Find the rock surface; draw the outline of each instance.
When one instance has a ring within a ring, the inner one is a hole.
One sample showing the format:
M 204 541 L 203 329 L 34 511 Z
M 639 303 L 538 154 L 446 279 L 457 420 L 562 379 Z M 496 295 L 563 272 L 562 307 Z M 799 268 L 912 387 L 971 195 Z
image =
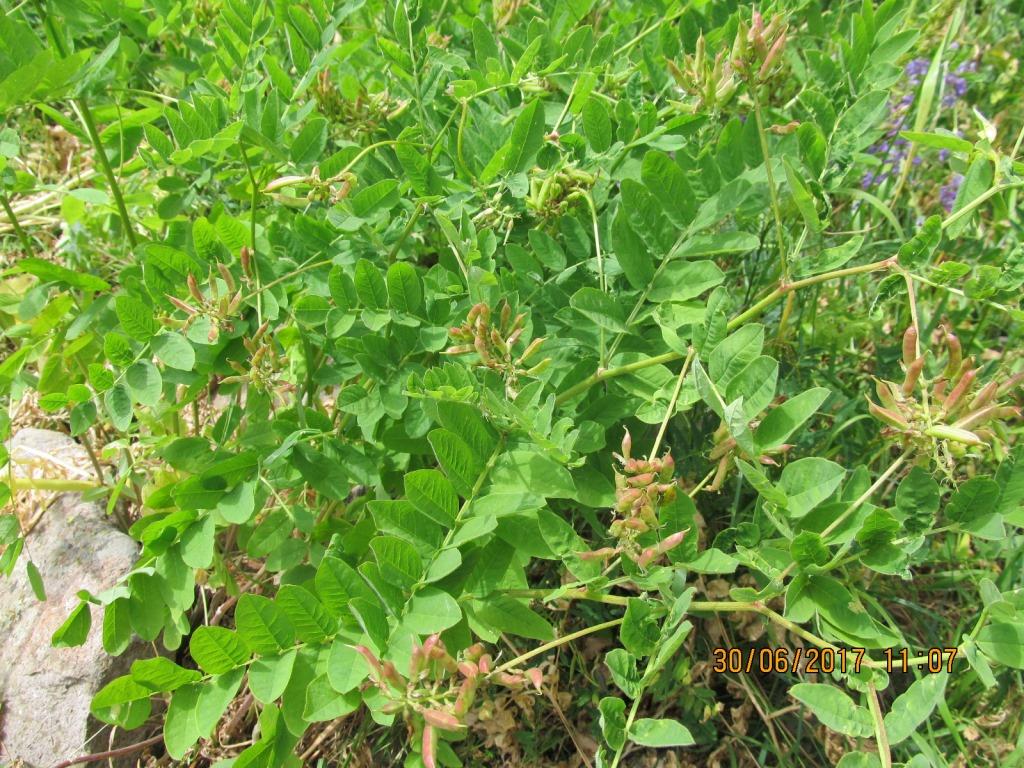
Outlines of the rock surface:
M 80 495 L 71 493 L 58 496 L 28 535 L 25 548 L 10 579 L 0 578 L 0 765 L 12 760 L 43 768 L 80 755 L 107 749 L 108 730 L 90 741 L 102 725 L 90 716 L 89 707 L 93 694 L 113 677 L 124 673 L 134 654 L 130 651 L 118 658 L 108 657 L 101 645 L 102 609 L 92 605 L 92 628 L 84 645 L 73 648 L 52 648 L 49 639 L 79 602 L 76 593 L 83 588 L 95 594 L 113 586 L 135 563 L 138 548 L 132 539 L 115 528 L 99 505 L 83 501 Z M 84 449 L 67 436 L 47 430 L 23 429 L 16 434 L 9 445 L 13 462 L 53 463 L 46 475 L 62 477 L 61 466 L 80 466 L 88 461 Z M 34 595 L 24 567 L 30 556 L 41 573 L 47 600 L 40 603 Z

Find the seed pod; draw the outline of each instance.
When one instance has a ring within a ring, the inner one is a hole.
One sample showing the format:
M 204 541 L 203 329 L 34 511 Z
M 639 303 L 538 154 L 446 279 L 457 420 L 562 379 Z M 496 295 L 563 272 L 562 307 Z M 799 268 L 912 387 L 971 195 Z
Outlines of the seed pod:
M 641 488 L 649 485 L 655 480 L 655 476 L 653 473 L 647 472 L 627 478 L 627 485 L 634 488 Z
M 241 290 L 238 290 L 227 306 L 225 314 L 230 315 L 234 314 L 239 307 L 243 299 L 243 294 Z
M 523 364 L 534 354 L 539 350 L 545 339 L 543 338 L 538 338 L 532 340 L 519 358 L 518 363 Z
M 668 480 L 673 476 L 675 463 L 673 458 L 670 453 L 666 453 L 662 458 L 662 467 L 659 475 L 659 479 L 664 480 Z
M 1002 408 L 998 405 L 989 405 L 989 406 L 976 410 L 970 413 L 954 423 L 952 426 L 961 429 L 970 429 L 985 422 L 996 415 Z
M 175 297 L 165 293 L 166 298 L 176 307 L 187 313 L 190 317 L 198 314 L 199 310 L 195 309 L 185 302 Z
M 234 279 L 227 267 L 227 266 L 222 263 L 218 262 L 216 266 L 228 289 L 228 293 L 235 293 L 236 287 Z
M 946 332 L 945 339 L 949 356 L 945 370 L 943 375 L 947 378 L 951 378 L 957 373 L 960 368 L 962 359 L 962 348 L 959 340 L 957 336 L 951 332 Z
M 900 409 L 895 396 L 895 385 L 891 382 L 879 379 L 875 379 L 875 385 L 876 393 L 882 405 L 887 408 L 894 410 Z
M 1024 372 L 1020 372 L 1012 376 L 1001 384 L 1000 383 L 998 391 L 1000 395 L 1004 395 L 1024 381 Z
M 524 328 L 518 328 L 512 332 L 505 342 L 506 346 L 510 349 L 514 346 L 521 336 L 524 331 Z
M 783 31 L 766 55 L 758 74 L 759 79 L 764 80 L 766 79 L 775 61 L 785 45 L 787 36 L 785 31 Z
M 582 552 L 575 553 L 579 559 L 583 561 L 606 560 L 610 557 L 615 555 L 618 551 L 616 548 L 609 547 L 605 547 L 594 551 Z
M 249 277 L 252 273 L 252 268 L 251 257 L 252 253 L 248 246 L 243 245 L 240 250 L 240 259 L 243 273 Z
M 905 430 L 909 428 L 909 424 L 900 415 L 893 411 L 880 407 L 868 398 L 869 411 L 874 417 L 901 430 Z
M 975 411 L 991 404 L 995 399 L 998 393 L 998 385 L 994 382 L 988 382 L 978 393 L 968 406 L 970 411 Z
M 435 709 L 424 709 L 421 713 L 426 723 L 442 730 L 454 731 L 460 728 L 461 724 L 455 716 L 448 712 Z
M 973 432 L 946 425 L 935 425 L 925 430 L 924 434 L 931 437 L 972 445 L 983 445 L 981 439 Z
M 293 185 L 306 182 L 309 180 L 307 176 L 297 175 L 287 175 L 278 178 L 270 182 L 263 188 L 262 192 L 272 192 Z
M 190 293 L 196 301 L 201 304 L 205 303 L 205 298 L 199 288 L 196 280 L 193 274 L 190 272 L 187 276 L 186 280 Z
M 462 345 L 457 345 L 449 347 L 442 351 L 442 354 L 449 355 L 458 355 L 473 352 L 475 348 L 474 345 L 466 344 Z
M 932 395 L 935 401 L 939 401 L 944 398 L 948 384 L 948 379 L 944 378 L 936 380 L 932 389 Z
M 375 674 L 379 681 L 383 679 L 383 671 L 378 659 L 368 647 L 360 645 L 350 647 L 361 655 L 368 663 Z
M 552 358 L 546 358 L 539 363 L 526 371 L 526 375 L 531 376 L 537 376 L 539 375 L 549 368 L 552 362 Z
M 959 381 L 943 402 L 942 411 L 948 414 L 955 412 L 963 403 L 964 398 L 976 376 L 976 372 L 973 368 L 963 373 Z
M 917 350 L 918 333 L 915 327 L 911 324 L 906 330 L 903 336 L 902 347 L 903 362 L 905 366 L 909 366 L 913 361 L 919 357 Z
M 903 385 L 902 386 L 902 393 L 904 397 L 908 397 L 913 393 L 925 363 L 925 358 L 922 356 L 912 362 L 907 368 Z
M 423 729 L 421 745 L 421 755 L 425 768 L 437 768 L 436 757 L 436 735 L 432 726 L 427 723 Z
M 624 436 L 621 443 L 621 447 L 622 455 L 625 459 L 629 459 L 631 455 L 632 443 L 632 437 L 627 427 L 624 432 Z

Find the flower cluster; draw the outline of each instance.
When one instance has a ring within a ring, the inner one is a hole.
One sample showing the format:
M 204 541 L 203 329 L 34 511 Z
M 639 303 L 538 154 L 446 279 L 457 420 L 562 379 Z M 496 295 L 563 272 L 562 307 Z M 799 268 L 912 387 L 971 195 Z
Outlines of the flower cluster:
M 661 458 L 638 459 L 631 456 L 632 439 L 627 429 L 621 447 L 622 453 L 613 454 L 619 465 L 615 470 L 616 503 L 613 518 L 608 530 L 618 541 L 618 545 L 580 554 L 583 559 L 607 559 L 618 554 L 624 555 L 642 567 L 647 567 L 682 542 L 687 531 L 679 531 L 650 546 L 643 547 L 638 540 L 641 535 L 659 529 L 658 511 L 663 504 L 671 503 L 676 497 L 677 487 L 674 477 L 675 462 L 668 450 Z
M 412 738 L 419 737 L 422 748 L 422 761 L 427 768 L 436 768 L 437 731 L 457 732 L 466 726 L 466 719 L 482 683 L 493 682 L 517 691 L 530 683 L 537 691 L 542 688 L 543 676 L 540 668 L 530 668 L 520 673 L 494 670 L 492 659 L 481 644 L 474 644 L 455 657 L 450 654 L 438 634 L 434 634 L 413 648 L 407 677 L 403 676 L 392 662 L 379 659 L 367 646 L 354 646 L 370 667 L 369 677 L 386 701 L 380 711 L 403 716 Z
M 977 446 L 989 444 L 996 439 L 1003 419 L 1020 415 L 1017 407 L 1001 405 L 998 400 L 1024 378 L 1022 373 L 1000 384 L 994 381 L 981 385 L 973 358 L 963 358 L 960 342 L 956 335 L 944 328 L 940 329 L 942 344 L 946 347 L 947 362 L 943 372 L 932 383 L 931 391 L 927 391 L 923 375 L 926 359 L 925 354 L 918 354 L 918 338 L 916 329 L 911 325 L 903 335 L 903 366 L 905 374 L 902 384 L 876 378 L 876 391 L 880 404 L 868 398 L 869 410 L 874 417 L 887 425 L 883 433 L 900 438 L 905 445 L 916 443 L 925 447 L 939 440 Z
M 915 101 L 916 92 L 930 68 L 930 59 L 916 58 L 906 64 L 904 71 L 907 89 L 899 97 L 894 96 L 889 105 L 890 116 L 888 126 L 883 138 L 868 148 L 867 152 L 877 157 L 880 162 L 874 170 L 865 172 L 861 180 L 861 187 L 866 190 L 879 186 L 886 181 L 899 175 L 910 150 L 909 142 L 898 134 L 907 128 Z M 947 72 L 944 78 L 940 104 L 943 109 L 951 109 L 966 95 L 969 84 L 965 75 L 977 71 L 977 62 L 968 61 Z M 954 174 L 940 190 L 939 200 L 947 212 L 952 209 L 962 178 L 961 174 Z M 943 163 L 949 158 L 949 150 L 941 149 L 938 154 L 939 161 Z M 916 166 L 922 163 L 921 156 L 914 156 L 912 163 Z M 962 132 L 955 129 L 954 134 L 962 137 Z
M 476 352 L 481 365 L 496 371 L 505 378 L 507 395 L 514 398 L 518 389 L 518 379 L 522 376 L 537 376 L 550 365 L 550 357 L 528 369 L 523 366 L 538 351 L 544 340 L 540 338 L 532 340 L 521 354 L 517 355 L 512 350 L 523 335 L 525 312 L 512 317 L 512 308 L 503 298 L 497 313 L 497 324 L 492 323 L 492 311 L 488 304 L 481 302 L 471 308 L 463 325 L 450 328 L 449 334 L 453 340 L 459 343 L 446 349 L 443 354 L 456 355 Z
M 186 281 L 191 299 L 191 303 L 169 294 L 165 295 L 168 301 L 187 315 L 182 327 L 187 328 L 200 318 L 204 318 L 210 322 L 207 336 L 209 343 L 213 344 L 217 339 L 221 330 L 232 331 L 232 319 L 240 307 L 243 299 L 243 291 L 236 285 L 236 281 L 226 265 L 218 262 L 216 268 L 227 292 L 222 295 L 215 276 L 211 275 L 206 282 L 206 293 L 200 286 L 193 273 L 189 272 Z M 248 247 L 242 246 L 242 261 L 243 271 L 247 274 L 252 265 Z
M 237 360 L 229 360 L 228 364 L 237 374 L 221 379 L 221 384 L 245 383 L 257 391 L 276 396 L 282 404 L 287 403 L 287 394 L 295 389 L 294 384 L 283 379 L 288 367 L 286 357 L 280 353 L 274 341 L 265 337 L 271 323 L 267 320 L 256 331 L 251 338 L 245 336 L 241 342 L 250 356 L 244 365 Z

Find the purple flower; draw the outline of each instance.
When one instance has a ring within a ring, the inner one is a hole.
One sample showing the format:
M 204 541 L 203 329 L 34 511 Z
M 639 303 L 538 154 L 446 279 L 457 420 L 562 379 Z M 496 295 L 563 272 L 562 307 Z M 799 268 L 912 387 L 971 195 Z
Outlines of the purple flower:
M 950 177 L 949 181 L 940 188 L 939 196 L 941 204 L 947 213 L 951 212 L 957 196 L 960 187 L 963 181 L 963 174 L 955 173 Z
M 908 79 L 913 85 L 917 85 L 921 79 L 928 71 L 930 64 L 929 60 L 924 58 L 916 58 L 907 63 L 905 70 L 905 74 Z

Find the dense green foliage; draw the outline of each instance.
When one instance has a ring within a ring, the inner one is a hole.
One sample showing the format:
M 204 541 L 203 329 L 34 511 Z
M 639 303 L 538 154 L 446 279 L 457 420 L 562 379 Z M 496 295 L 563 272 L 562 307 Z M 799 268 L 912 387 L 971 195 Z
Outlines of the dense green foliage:
M 39 489 L 87 489 L 141 545 L 137 567 L 114 588 L 83 600 L 52 642 L 75 646 L 93 632 L 117 655 L 137 636 L 154 650 L 95 696 L 95 717 L 123 729 L 161 729 L 171 759 L 247 767 L 373 761 L 378 765 L 631 765 L 671 751 L 681 765 L 1019 765 L 1024 649 L 1024 457 L 1021 434 L 1022 143 L 1020 2 L 780 2 L 757 10 L 731 2 L 284 0 L 46 0 L 20 3 L 0 16 L 0 194 L 4 203 L 0 330 L 4 437 L 20 425 L 57 426 L 89 447 L 95 481 L 28 480 L 4 471 L 0 571 L 32 566 L 16 500 Z M 831 674 L 794 662 L 811 650 L 843 651 L 850 665 Z M 743 661 L 715 672 L 715 647 L 738 648 Z

